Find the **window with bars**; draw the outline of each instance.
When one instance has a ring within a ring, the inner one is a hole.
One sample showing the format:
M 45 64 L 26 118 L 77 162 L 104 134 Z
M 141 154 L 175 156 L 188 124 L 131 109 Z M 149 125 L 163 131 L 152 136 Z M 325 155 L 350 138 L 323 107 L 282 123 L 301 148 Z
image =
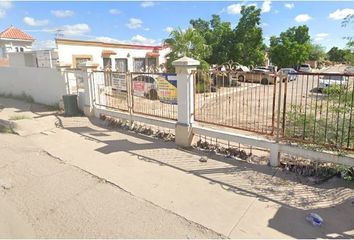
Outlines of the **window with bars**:
M 157 59 L 155 58 L 148 58 L 147 61 L 147 67 L 149 72 L 154 72 L 156 70 L 157 64 Z
M 111 69 L 112 65 L 112 63 L 111 58 L 103 58 L 103 66 L 105 70 L 107 69 Z
M 117 72 L 126 72 L 128 71 L 127 60 L 126 58 L 116 58 L 115 61 L 115 67 Z
M 136 58 L 134 59 L 133 68 L 134 72 L 145 72 L 145 58 Z

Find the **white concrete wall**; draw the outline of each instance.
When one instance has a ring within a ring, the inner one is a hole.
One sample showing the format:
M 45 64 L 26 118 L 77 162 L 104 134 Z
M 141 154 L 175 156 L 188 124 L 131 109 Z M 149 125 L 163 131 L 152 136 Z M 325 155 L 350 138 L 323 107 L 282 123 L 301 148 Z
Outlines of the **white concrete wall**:
M 111 50 L 117 53 L 116 55 L 112 55 L 110 56 L 112 63 L 112 68 L 115 69 L 115 58 L 126 58 L 128 63 L 128 70 L 133 72 L 133 64 L 134 58 L 145 58 L 147 53 L 152 51 L 152 49 L 137 49 L 119 48 L 96 46 L 78 46 L 66 44 L 58 43 L 57 46 L 58 54 L 59 58 L 59 62 L 72 65 L 73 63 L 73 55 L 92 55 L 92 62 L 99 65 L 98 70 L 103 70 L 103 65 L 102 50 Z M 159 51 L 160 55 L 158 59 L 158 64 L 163 64 L 166 62 L 165 55 L 171 50 L 167 49 L 163 49 Z
M 61 99 L 62 99 L 62 95 L 66 94 L 65 81 L 63 74 L 55 69 L 41 68 L 19 67 L 0 67 L 0 94 L 8 94 L 19 95 L 23 93 L 32 97 L 35 102 L 44 104 L 49 105 L 53 105 L 58 104 Z
M 10 66 L 17 67 L 37 67 L 36 57 L 34 53 L 30 52 L 14 52 L 12 53 L 8 53 L 9 63 Z

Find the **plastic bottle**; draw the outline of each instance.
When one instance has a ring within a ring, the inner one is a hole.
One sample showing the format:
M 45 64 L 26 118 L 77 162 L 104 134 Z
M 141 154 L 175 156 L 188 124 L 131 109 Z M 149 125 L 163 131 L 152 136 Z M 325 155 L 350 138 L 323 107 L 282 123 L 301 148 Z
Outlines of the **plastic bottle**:
M 323 222 L 323 220 L 318 214 L 314 213 L 310 213 L 306 216 L 306 220 L 310 222 L 313 226 L 321 226 Z

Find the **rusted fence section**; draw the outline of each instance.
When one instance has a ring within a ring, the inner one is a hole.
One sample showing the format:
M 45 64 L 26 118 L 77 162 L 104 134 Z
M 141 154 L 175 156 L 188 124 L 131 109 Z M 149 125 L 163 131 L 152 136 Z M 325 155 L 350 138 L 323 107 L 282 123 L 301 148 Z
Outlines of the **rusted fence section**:
M 129 94 L 130 95 L 129 83 L 128 82 L 129 74 L 125 73 L 97 71 L 96 71 L 89 73 L 92 84 L 93 90 L 95 94 L 94 100 L 96 105 L 106 107 L 115 110 L 126 111 L 130 110 Z M 114 77 L 120 78 L 119 86 L 113 82 Z
M 132 96 L 132 109 L 134 113 L 175 120 L 177 119 L 177 83 L 175 74 L 159 73 L 131 73 L 130 84 L 131 82 Z
M 159 73 L 137 73 L 104 71 L 95 71 L 91 73 L 91 81 L 92 81 L 95 94 L 95 103 L 100 106 L 106 107 L 112 109 L 156 117 L 175 120 L 177 117 L 177 95 L 176 76 L 175 74 Z
M 267 76 L 261 73 L 250 75 L 251 79 L 236 72 L 221 71 L 205 72 L 198 71 L 193 74 L 195 74 L 195 120 L 201 122 L 234 128 L 258 133 L 271 135 L 274 133 L 275 123 L 276 83 L 274 80 L 275 76 Z M 260 84 L 261 80 L 274 83 L 274 85 Z M 242 81 L 237 80 L 242 79 Z
M 283 138 L 292 141 L 325 146 L 332 148 L 354 150 L 354 121 L 353 117 L 354 99 L 354 83 L 353 79 L 354 75 L 345 74 L 315 73 L 308 73 L 306 74 L 295 74 L 296 81 L 285 82 L 284 86 L 285 90 L 282 105 L 282 113 L 278 114 L 282 121 L 281 129 Z
M 353 75 L 336 73 L 295 73 L 284 75 L 269 73 L 251 72 L 245 73 L 237 71 L 221 71 L 216 70 L 207 72 L 195 71 L 195 93 L 194 112 L 195 120 L 199 122 L 238 129 L 278 137 L 278 140 L 312 144 L 338 149 L 354 150 L 354 120 L 353 111 L 354 94 Z

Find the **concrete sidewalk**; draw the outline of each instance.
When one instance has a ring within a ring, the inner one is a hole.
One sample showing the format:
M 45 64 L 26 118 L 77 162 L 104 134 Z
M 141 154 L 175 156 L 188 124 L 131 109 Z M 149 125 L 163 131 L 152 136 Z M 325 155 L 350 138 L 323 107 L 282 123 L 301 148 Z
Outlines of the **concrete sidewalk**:
M 202 152 L 177 149 L 174 143 L 158 140 L 126 131 L 120 131 L 104 128 L 98 120 L 81 117 L 73 118 L 56 118 L 52 115 L 38 115 L 31 119 L 25 119 L 17 122 L 20 134 L 42 149 L 69 165 L 74 166 L 106 180 L 136 196 L 219 233 L 229 238 L 328 238 L 338 236 L 349 238 L 354 237 L 354 220 L 352 216 L 354 206 L 351 202 L 354 195 L 353 185 L 338 179 L 333 179 L 321 185 L 311 185 L 294 175 L 275 168 L 250 164 L 242 161 L 229 160 L 217 155 L 206 163 L 199 162 Z M 325 219 L 325 224 L 320 228 L 315 228 L 306 222 L 305 217 L 309 212 L 316 212 Z

